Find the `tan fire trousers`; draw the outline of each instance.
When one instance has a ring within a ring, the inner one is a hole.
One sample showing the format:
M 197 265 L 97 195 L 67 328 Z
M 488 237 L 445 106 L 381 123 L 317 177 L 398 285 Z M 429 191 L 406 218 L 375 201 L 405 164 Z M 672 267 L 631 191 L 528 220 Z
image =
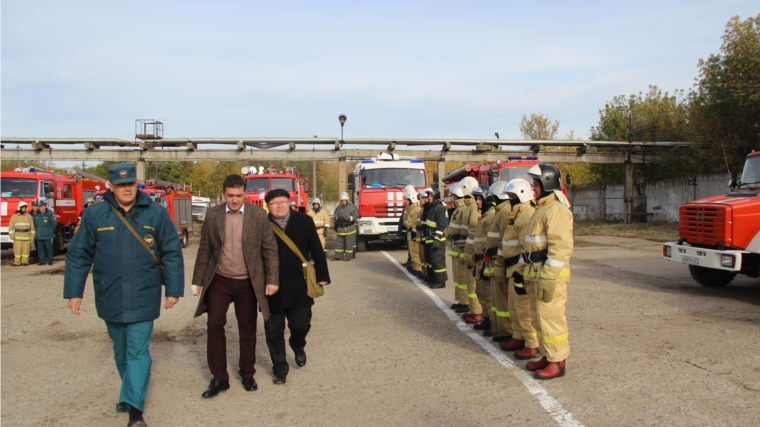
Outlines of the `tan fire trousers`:
M 20 236 L 17 234 L 14 238 L 13 250 L 14 252 L 14 265 L 29 265 L 29 258 L 31 250 L 31 240 L 30 236 Z
M 494 276 L 491 280 L 492 306 L 492 311 L 494 314 L 492 321 L 492 330 L 499 336 L 507 336 L 512 335 L 514 326 L 512 319 L 513 314 L 508 304 L 509 301 L 508 288 L 510 281 L 503 282 Z M 496 319 L 495 324 L 493 320 Z
M 508 284 L 509 298 L 509 309 L 512 321 L 513 333 L 513 338 L 517 340 L 524 340 L 526 348 L 539 348 L 539 343 L 537 337 L 537 332 L 532 323 L 532 314 L 535 310 L 535 301 L 532 292 L 532 287 L 526 279 L 524 286 L 527 292 L 524 296 L 516 293 L 514 286 L 514 278 L 509 278 Z
M 568 335 L 568 327 L 565 312 L 565 306 L 567 299 L 567 285 L 570 278 L 561 278 L 556 280 L 556 286 L 551 303 L 539 299 L 541 292 L 539 281 L 525 281 L 530 283 L 531 320 L 537 331 L 541 352 L 550 362 L 557 362 L 565 360 L 569 356 L 570 350 Z
M 460 283 L 465 286 L 465 290 L 469 303 L 469 313 L 475 315 L 484 313 L 478 300 L 476 278 L 472 275 L 473 269 L 468 267 L 461 257 L 459 261 Z
M 419 244 L 413 240 L 411 233 L 407 233 L 407 242 L 409 247 L 410 257 L 412 264 L 412 269 L 416 271 L 422 271 L 421 265 Z
M 491 319 L 492 315 L 491 308 L 492 304 L 491 299 L 491 283 L 490 278 L 483 280 L 478 272 L 476 279 L 476 292 L 480 306 L 481 304 L 482 313 L 483 317 Z M 475 271 L 479 272 L 482 266 L 482 261 L 476 264 Z

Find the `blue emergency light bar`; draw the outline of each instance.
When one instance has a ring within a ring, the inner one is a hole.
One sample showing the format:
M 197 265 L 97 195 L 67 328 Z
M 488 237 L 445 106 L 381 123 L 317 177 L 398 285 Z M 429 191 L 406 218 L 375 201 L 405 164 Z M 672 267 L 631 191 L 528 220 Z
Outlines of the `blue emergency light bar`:
M 414 159 L 410 160 L 410 163 L 425 163 L 422 160 L 418 159 Z
M 375 163 L 373 160 L 369 159 L 366 159 L 361 161 L 362 164 L 370 163 L 374 164 Z
M 515 160 L 538 160 L 538 157 L 536 156 L 508 156 L 508 158 L 510 161 Z

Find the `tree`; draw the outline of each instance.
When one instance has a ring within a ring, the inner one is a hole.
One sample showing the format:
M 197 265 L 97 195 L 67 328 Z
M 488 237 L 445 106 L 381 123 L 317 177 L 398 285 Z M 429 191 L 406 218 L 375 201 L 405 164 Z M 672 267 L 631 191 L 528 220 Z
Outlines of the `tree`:
M 695 137 L 702 145 L 695 150 L 696 170 L 702 172 L 727 171 L 732 165 L 742 162 L 749 151 L 760 149 L 760 14 L 742 21 L 736 15 L 727 24 L 722 38 L 721 53 L 712 55 L 706 60 L 699 60 L 699 76 L 695 85 L 695 90 L 690 93 L 690 117 Z
M 519 126 L 520 133 L 525 140 L 553 140 L 557 135 L 559 127 L 559 121 L 552 122 L 550 118 L 540 113 L 531 113 L 529 118 L 525 115 L 522 116 Z
M 3 171 L 11 171 L 19 167 L 24 168 L 33 167 L 41 169 L 48 170 L 55 169 L 55 163 L 46 161 L 39 161 L 35 160 L 31 161 L 7 160 L 2 160 L 1 162 L 0 169 Z

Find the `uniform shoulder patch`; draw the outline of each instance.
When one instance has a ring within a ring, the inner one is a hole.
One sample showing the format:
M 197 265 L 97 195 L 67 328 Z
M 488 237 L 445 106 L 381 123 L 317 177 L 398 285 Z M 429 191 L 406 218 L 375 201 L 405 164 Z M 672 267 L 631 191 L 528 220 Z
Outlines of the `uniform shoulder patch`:
M 142 238 L 149 247 L 153 247 L 153 246 L 155 242 L 154 236 L 151 234 L 147 234 Z
M 114 230 L 114 226 L 111 226 L 107 227 L 101 227 L 97 229 L 98 232 L 107 231 L 112 231 Z

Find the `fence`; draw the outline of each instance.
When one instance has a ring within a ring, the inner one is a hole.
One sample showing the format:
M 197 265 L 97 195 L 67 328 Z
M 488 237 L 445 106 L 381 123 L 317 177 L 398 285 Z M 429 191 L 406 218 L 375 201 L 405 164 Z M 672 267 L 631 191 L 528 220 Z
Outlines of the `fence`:
M 656 221 L 679 222 L 679 209 L 682 204 L 698 199 L 728 193 L 729 173 L 721 174 L 700 175 L 666 180 L 650 183 L 635 184 L 633 191 L 633 212 L 640 214 L 639 220 L 645 217 L 650 221 Z M 580 186 L 569 189 L 568 196 L 573 207 L 573 212 L 577 220 L 623 220 L 625 210 L 623 197 L 624 185 L 597 185 L 595 186 Z

